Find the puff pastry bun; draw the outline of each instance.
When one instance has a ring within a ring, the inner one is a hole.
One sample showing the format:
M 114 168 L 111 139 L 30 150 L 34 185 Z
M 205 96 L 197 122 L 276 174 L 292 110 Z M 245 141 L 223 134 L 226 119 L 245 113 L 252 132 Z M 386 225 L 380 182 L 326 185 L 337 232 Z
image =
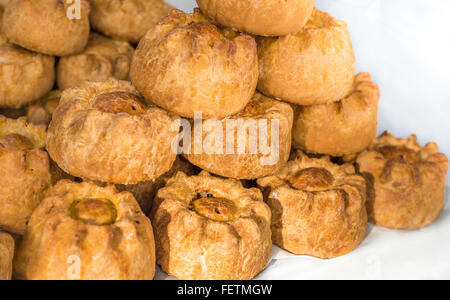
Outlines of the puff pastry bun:
M 355 72 L 355 58 L 348 28 L 346 23 L 335 19 L 328 14 L 315 9 L 305 28 L 297 34 L 274 38 L 270 37 L 259 39 L 258 55 L 260 72 L 259 76 L 258 89 L 266 95 L 300 105 L 314 105 L 328 103 L 342 99 L 351 91 Z
M 270 210 L 264 202 L 261 192 L 257 189 L 245 189 L 238 180 L 222 179 L 210 176 L 207 172 L 202 172 L 199 176 L 189 177 L 181 172 L 167 182 L 166 187 L 158 191 L 153 212 L 153 222 L 155 230 L 157 261 L 165 272 L 182 280 L 247 280 L 254 277 L 265 268 L 270 258 L 272 245 L 270 235 Z
M 7 280 L 11 280 L 12 276 L 12 264 L 14 253 L 14 245 L 15 243 L 13 238 L 8 234 L 4 232 L 0 232 L 0 281 Z
M 327 154 L 335 157 L 363 152 L 372 142 L 376 138 L 378 122 L 378 106 L 380 95 L 378 86 L 372 81 L 371 76 L 367 73 L 362 73 L 357 75 L 354 82 L 353 91 L 345 98 L 337 102 L 327 104 L 308 106 L 295 106 L 295 113 L 293 135 L 293 141 L 294 147 L 298 148 L 310 153 Z
M 28 121 L 36 125 L 41 125 L 48 126 L 52 118 L 54 112 L 59 104 L 62 92 L 60 89 L 52 91 L 44 97 L 39 100 L 35 103 L 27 107 L 26 112 L 26 116 Z
M 364 239 L 367 226 L 367 214 L 365 205 L 366 197 L 366 183 L 363 177 L 355 174 L 355 168 L 351 165 L 338 165 L 331 163 L 328 157 L 318 158 L 310 158 L 298 151 L 296 159 L 289 161 L 286 167 L 275 175 L 259 179 L 257 184 L 265 190 L 266 201 L 272 211 L 272 238 L 274 243 L 282 248 L 299 255 L 307 255 L 324 259 L 337 257 L 353 251 Z
M 50 155 L 60 168 L 74 176 L 101 182 L 124 184 L 134 184 L 144 181 L 154 180 L 172 168 L 176 155 L 171 148 L 171 143 L 178 133 L 171 129 L 171 124 L 177 117 L 161 109 L 143 104 L 141 96 L 129 82 L 112 80 L 103 83 L 92 83 L 80 88 L 65 90 L 61 97 L 60 103 L 54 114 L 48 130 L 47 149 Z
M 367 207 L 370 221 L 377 225 L 393 229 L 419 229 L 432 223 L 439 215 L 444 206 L 446 177 L 448 166 L 448 160 L 445 155 L 439 152 L 437 144 L 429 143 L 423 149 L 417 142 L 417 137 L 413 134 L 407 139 L 396 138 L 390 132 L 386 132 L 375 141 L 370 149 L 359 156 L 357 162 L 360 171 L 368 180 L 371 187 Z
M 14 263 L 14 273 L 17 278 L 31 280 L 149 280 L 153 279 L 155 271 L 155 257 L 154 238 L 150 221 L 141 211 L 138 204 L 132 195 L 126 192 L 117 193 L 113 186 L 102 188 L 90 183 L 79 183 L 63 180 L 54 187 L 33 214 L 24 237 L 17 251 Z
M 193 118 L 196 111 L 202 112 L 204 118 L 224 118 L 240 111 L 246 106 L 255 92 L 258 76 L 258 67 L 256 45 L 254 38 L 245 34 L 239 34 L 227 29 L 221 30 L 211 23 L 197 10 L 192 14 L 186 14 L 178 10 L 174 10 L 151 30 L 147 34 L 140 42 L 133 60 L 130 77 L 133 83 L 147 100 L 187 118 Z

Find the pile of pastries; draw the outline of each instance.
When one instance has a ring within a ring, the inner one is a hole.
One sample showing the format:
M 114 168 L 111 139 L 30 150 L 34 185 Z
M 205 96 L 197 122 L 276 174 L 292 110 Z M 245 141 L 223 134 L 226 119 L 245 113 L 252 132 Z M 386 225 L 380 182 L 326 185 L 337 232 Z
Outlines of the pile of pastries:
M 252 279 L 265 269 L 271 257 L 272 243 L 294 254 L 329 259 L 344 255 L 356 249 L 365 238 L 368 222 L 392 229 L 418 229 L 433 223 L 443 208 L 448 159 L 434 142 L 421 147 L 414 135 L 404 140 L 387 132 L 377 138 L 379 89 L 368 73 L 355 74 L 355 56 L 346 23 L 315 8 L 315 0 L 197 0 L 199 7 L 191 15 L 178 10 L 160 0 L 80 0 L 79 8 L 60 0 L 10 0 L 0 2 L 0 197 L 0 279 L 153 279 L 157 263 L 167 273 L 180 279 Z M 246 142 L 233 130 L 230 140 L 227 124 L 234 122 L 238 127 L 253 121 L 266 126 L 269 134 L 263 137 L 247 128 L 243 132 Z M 202 150 L 178 140 L 181 128 L 178 123 L 197 130 L 187 135 L 187 139 L 210 145 Z M 255 136 L 259 136 L 258 152 L 252 148 Z M 266 149 L 277 150 L 277 160 L 271 161 L 271 152 Z

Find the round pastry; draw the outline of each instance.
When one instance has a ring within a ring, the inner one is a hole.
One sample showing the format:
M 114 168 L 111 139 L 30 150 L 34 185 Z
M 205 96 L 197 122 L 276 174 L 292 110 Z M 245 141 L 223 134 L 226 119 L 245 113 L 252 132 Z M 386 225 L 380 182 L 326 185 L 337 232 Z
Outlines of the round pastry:
M 367 178 L 370 187 L 367 208 L 370 221 L 377 225 L 393 229 L 418 229 L 429 225 L 438 217 L 444 206 L 446 178 L 448 167 L 448 160 L 446 156 L 439 152 L 437 144 L 429 143 L 422 149 L 417 142 L 417 137 L 413 134 L 407 139 L 395 138 L 390 132 L 386 132 L 377 139 L 369 149 L 358 157 L 357 162 L 360 172 Z
M 90 0 L 92 10 L 90 16 L 90 21 L 93 29 L 106 35 L 114 38 L 131 42 L 136 43 L 145 35 L 147 31 L 155 26 L 157 22 L 175 8 L 161 0 L 131 0 L 127 1 L 113 0 Z
M 155 250 L 153 233 L 150 221 L 141 211 L 138 204 L 132 195 L 126 192 L 117 193 L 113 186 L 102 188 L 92 183 L 76 183 L 63 179 L 49 193 L 32 215 L 25 235 L 18 249 L 14 262 L 14 274 L 18 279 L 35 280 L 149 280 L 153 279 L 155 272 Z
M 258 89 L 266 95 L 300 105 L 313 105 L 329 103 L 344 98 L 351 91 L 355 72 L 355 58 L 348 28 L 346 23 L 335 19 L 328 14 L 315 9 L 305 28 L 297 34 L 274 38 L 260 38 L 258 48 L 259 66 L 260 70 L 259 75 Z
M 8 234 L 0 231 L 0 281 L 7 280 L 11 280 L 12 276 L 12 264 L 14 253 L 14 245 L 15 243 L 13 238 Z
M 197 143 L 195 134 L 198 130 L 193 125 L 190 153 L 183 154 L 192 164 L 217 175 L 238 179 L 254 179 L 275 173 L 288 161 L 291 149 L 291 132 L 293 124 L 293 110 L 288 104 L 268 98 L 257 92 L 244 110 L 233 116 L 219 121 L 207 120 L 202 125 L 203 143 Z M 195 148 L 200 144 L 202 152 Z
M 40 202 L 45 191 L 50 187 L 51 181 L 50 168 L 48 154 L 44 151 L 46 135 L 44 128 L 33 125 L 26 122 L 25 118 L 14 120 L 0 116 L 0 178 L 2 178 L 0 185 L 0 229 L 20 235 L 24 233 L 28 221 L 33 211 Z
M 264 202 L 260 189 L 245 189 L 239 181 L 230 179 L 221 179 L 202 172 L 199 176 L 189 177 L 180 171 L 176 176 L 169 180 L 165 188 L 159 190 L 152 211 L 155 234 L 157 261 L 165 272 L 182 280 L 248 280 L 254 277 L 264 269 L 270 260 L 272 244 L 270 236 L 270 210 Z
M 171 148 L 171 142 L 177 137 L 178 132 L 171 129 L 172 123 L 177 117 L 161 109 L 143 104 L 141 96 L 129 82 L 112 80 L 103 83 L 93 83 L 80 88 L 65 90 L 61 97 L 60 103 L 53 115 L 48 131 L 47 148 L 50 155 L 60 168 L 71 175 L 94 181 L 122 184 L 134 184 L 144 181 L 154 180 L 169 170 L 175 160 L 176 155 Z
M 65 57 L 60 59 L 57 68 L 57 79 L 58 87 L 62 90 L 81 86 L 85 81 L 98 82 L 105 81 L 112 77 L 121 80 L 127 80 L 129 77 L 129 73 L 132 57 L 134 53 L 134 48 L 128 43 L 109 39 L 95 33 L 92 33 L 86 48 L 83 52 L 75 56 Z
M 265 36 L 280 36 L 297 33 L 304 27 L 314 8 L 315 0 L 292 0 L 288 1 L 266 0 L 197 0 L 200 9 L 209 17 L 219 24 L 244 32 L 248 32 L 256 35 Z
M 33 53 L 9 43 L 1 28 L 2 24 L 2 12 L 0 8 L 0 102 L 0 107 L 7 107 L 18 108 L 35 100 L 43 96 L 51 90 L 54 84 L 55 79 L 54 64 L 54 57 Z
M 380 97 L 378 86 L 372 81 L 371 76 L 367 73 L 362 73 L 356 76 L 352 92 L 345 98 L 340 101 L 327 104 L 308 106 L 295 106 L 295 112 L 293 134 L 293 141 L 294 147 L 310 153 L 314 153 L 325 154 L 333 156 L 342 156 L 362 152 L 369 146 L 376 137 L 378 121 L 378 105 Z
M 54 90 L 34 104 L 27 107 L 26 117 L 28 121 L 36 125 L 43 125 L 47 127 L 50 123 L 52 116 L 58 105 L 61 97 L 62 91 L 60 90 Z
M 284 249 L 298 255 L 306 255 L 324 259 L 334 258 L 349 253 L 359 246 L 365 236 L 367 225 L 367 214 L 365 205 L 366 197 L 366 183 L 363 177 L 355 174 L 354 166 L 347 164 L 341 166 L 331 163 L 328 157 L 319 158 L 310 158 L 299 151 L 296 159 L 288 162 L 284 169 L 275 175 L 259 179 L 258 183 L 265 191 L 266 200 L 272 211 L 272 238 L 275 244 Z
M 194 118 L 194 112 L 202 112 L 204 118 L 224 118 L 240 111 L 247 105 L 255 91 L 257 82 L 258 70 L 256 43 L 253 37 L 226 29 L 221 30 L 209 22 L 197 8 L 192 15 L 176 10 L 172 11 L 169 16 L 160 21 L 154 29 L 150 30 L 140 42 L 133 60 L 130 75 L 132 82 L 147 100 L 187 118 Z
M 90 8 L 88 0 L 80 0 L 80 9 L 76 8 L 77 3 L 68 4 L 67 1 L 55 0 L 16 0 L 10 2 L 5 8 L 3 25 L 3 29 L 6 35 L 11 42 L 29 50 L 45 54 L 57 56 L 64 56 L 73 55 L 81 52 L 85 47 L 88 41 L 90 28 L 88 19 Z

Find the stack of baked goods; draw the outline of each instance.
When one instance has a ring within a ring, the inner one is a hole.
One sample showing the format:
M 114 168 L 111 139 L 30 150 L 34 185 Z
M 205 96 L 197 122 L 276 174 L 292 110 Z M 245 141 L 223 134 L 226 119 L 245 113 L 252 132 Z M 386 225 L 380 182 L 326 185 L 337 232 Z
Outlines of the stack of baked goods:
M 55 0 L 14 0 L 0 2 L 5 11 L 0 16 L 0 108 L 0 172 L 3 179 L 0 184 L 0 238 L 0 279 L 68 279 L 153 279 L 156 263 L 167 273 L 180 279 L 252 279 L 265 269 L 271 257 L 272 243 L 294 254 L 327 259 L 347 254 L 357 248 L 365 237 L 368 222 L 394 229 L 416 229 L 431 224 L 439 215 L 443 207 L 448 160 L 433 142 L 422 148 L 415 137 L 400 139 L 386 133 L 377 139 L 379 90 L 368 73 L 355 74 L 355 58 L 347 25 L 314 7 L 316 0 L 197 0 L 199 7 L 191 15 L 175 9 L 161 0 L 106 1 L 86 0 L 73 4 Z

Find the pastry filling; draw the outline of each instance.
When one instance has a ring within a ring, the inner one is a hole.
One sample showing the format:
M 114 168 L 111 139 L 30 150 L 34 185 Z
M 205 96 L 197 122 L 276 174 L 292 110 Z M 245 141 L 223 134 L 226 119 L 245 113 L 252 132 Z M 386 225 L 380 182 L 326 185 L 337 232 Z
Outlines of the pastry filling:
M 146 110 L 146 106 L 142 103 L 141 98 L 137 95 L 127 92 L 110 92 L 99 95 L 95 98 L 94 107 L 103 112 L 116 114 L 119 113 L 126 113 L 130 115 L 136 115 L 143 114 Z
M 104 199 L 97 199 L 85 198 L 87 199 L 78 200 L 73 202 L 70 208 L 70 215 L 73 219 L 78 220 L 90 225 L 105 226 L 110 225 L 115 223 L 117 218 L 117 211 L 114 204 L 110 200 Z
M 224 222 L 232 221 L 235 217 L 237 212 L 237 208 L 233 201 L 223 198 L 207 197 L 194 200 L 192 203 L 192 208 L 195 212 L 204 217 L 215 221 Z
M 12 133 L 7 135 L 0 138 L 0 144 L 4 147 L 10 150 L 12 150 L 25 151 L 34 149 L 34 146 L 32 142 L 26 137 L 18 134 Z
M 387 159 L 397 161 L 401 161 L 409 163 L 415 163 L 420 161 L 420 157 L 419 153 L 405 147 L 385 146 L 377 150 Z
M 222 28 L 221 31 L 222 35 L 226 38 L 231 40 L 232 39 L 236 38 L 238 35 L 238 33 L 230 28 Z
M 314 191 L 326 189 L 332 185 L 334 181 L 334 177 L 330 172 L 325 169 L 319 168 L 308 168 L 301 171 L 294 177 L 289 180 L 289 181 L 293 188 L 300 190 L 310 191 Z

